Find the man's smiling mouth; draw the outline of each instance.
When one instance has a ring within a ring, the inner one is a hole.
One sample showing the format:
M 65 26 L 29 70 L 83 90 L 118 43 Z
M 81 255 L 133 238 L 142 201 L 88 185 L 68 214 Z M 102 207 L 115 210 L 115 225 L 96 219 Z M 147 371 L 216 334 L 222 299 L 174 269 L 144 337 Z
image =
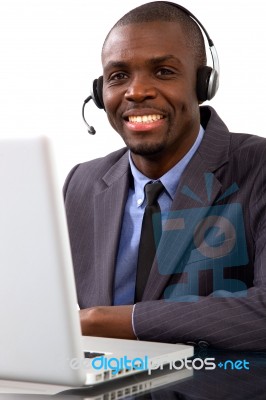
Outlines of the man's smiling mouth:
M 143 116 L 138 115 L 130 116 L 128 117 L 128 121 L 134 123 L 151 123 L 159 120 L 164 118 L 163 115 L 156 114 L 152 114 L 150 115 L 141 115 Z

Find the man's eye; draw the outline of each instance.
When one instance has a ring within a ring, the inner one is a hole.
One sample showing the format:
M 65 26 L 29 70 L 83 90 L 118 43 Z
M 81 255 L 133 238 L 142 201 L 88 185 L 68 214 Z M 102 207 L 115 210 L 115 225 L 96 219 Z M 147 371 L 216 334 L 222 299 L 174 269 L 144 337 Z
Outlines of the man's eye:
M 125 73 L 121 72 L 117 73 L 115 73 L 110 76 L 110 80 L 117 80 L 126 79 L 127 77 L 127 75 Z
M 168 75 L 172 75 L 174 72 L 171 70 L 167 68 L 161 68 L 157 71 L 157 75 L 161 76 Z

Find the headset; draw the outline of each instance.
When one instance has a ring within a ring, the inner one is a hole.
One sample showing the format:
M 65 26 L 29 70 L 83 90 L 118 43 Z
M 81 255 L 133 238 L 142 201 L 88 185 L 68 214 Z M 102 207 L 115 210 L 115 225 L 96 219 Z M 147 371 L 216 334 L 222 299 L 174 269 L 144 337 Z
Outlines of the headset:
M 218 55 L 213 42 L 210 37 L 206 30 L 200 21 L 188 10 L 182 6 L 172 2 L 164 1 L 160 1 L 159 2 L 171 5 L 181 10 L 185 13 L 192 19 L 196 22 L 203 32 L 207 40 L 212 58 L 213 67 L 207 66 L 201 67 L 197 72 L 197 84 L 196 88 L 197 92 L 197 97 L 199 102 L 203 102 L 207 100 L 211 100 L 215 95 L 218 89 L 219 85 L 219 76 L 220 72 Z M 82 111 L 82 116 L 85 123 L 88 129 L 88 133 L 94 135 L 96 132 L 93 126 L 90 126 L 87 122 L 85 118 L 84 112 L 86 104 L 92 99 L 96 106 L 100 109 L 105 109 L 103 98 L 103 76 L 98 77 L 100 78 L 94 80 L 93 82 L 90 96 L 85 99 L 83 104 Z

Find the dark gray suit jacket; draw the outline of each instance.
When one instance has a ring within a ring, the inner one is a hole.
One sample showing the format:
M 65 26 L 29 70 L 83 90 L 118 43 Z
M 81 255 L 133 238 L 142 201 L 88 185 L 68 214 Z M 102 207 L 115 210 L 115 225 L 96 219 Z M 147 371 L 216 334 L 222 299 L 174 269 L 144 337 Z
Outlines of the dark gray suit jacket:
M 189 226 L 195 225 L 195 220 L 211 215 L 210 222 L 218 210 L 227 210 L 220 221 L 232 220 L 223 227 L 229 231 L 211 235 L 209 246 L 214 248 L 215 258 L 203 252 L 208 240 L 201 232 L 198 236 L 204 243 L 200 246 L 199 239 L 190 240 L 183 252 L 185 262 L 180 262 L 180 255 L 175 259 L 182 236 L 176 236 L 175 251 L 171 247 L 172 236 L 166 234 L 164 253 L 174 259 L 173 265 L 166 269 L 155 261 L 147 282 L 142 302 L 136 304 L 134 312 L 134 328 L 139 339 L 156 341 L 194 343 L 222 348 L 243 349 L 266 349 L 266 140 L 260 137 L 244 134 L 230 133 L 213 108 L 201 107 L 201 122 L 205 129 L 204 139 L 183 173 L 172 206 L 172 220 L 179 219 L 181 209 L 185 218 L 191 211 Z M 93 160 L 74 167 L 67 177 L 64 188 L 65 203 L 73 258 L 79 305 L 84 308 L 100 305 L 112 305 L 114 272 L 124 208 L 127 198 L 130 176 L 127 148 L 123 148 L 100 159 Z M 227 254 L 233 252 L 229 258 L 215 252 L 223 240 L 227 243 Z M 239 295 L 230 295 L 230 286 L 233 292 L 239 287 Z M 200 260 L 197 246 L 204 254 Z M 232 251 L 232 240 L 238 243 Z M 179 288 L 185 297 L 179 297 Z M 235 233 L 242 238 L 236 241 Z M 205 233 L 211 228 L 205 225 Z M 221 242 L 216 242 L 220 234 Z M 217 284 L 218 269 L 220 275 Z M 188 253 L 193 255 L 189 260 Z

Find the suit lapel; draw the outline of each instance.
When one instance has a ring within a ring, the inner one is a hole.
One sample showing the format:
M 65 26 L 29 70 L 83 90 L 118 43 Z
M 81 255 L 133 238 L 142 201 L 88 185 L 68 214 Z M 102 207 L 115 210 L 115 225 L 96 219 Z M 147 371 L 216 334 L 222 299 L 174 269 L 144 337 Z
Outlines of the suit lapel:
M 211 111 L 211 116 L 204 135 L 201 145 L 190 161 L 180 180 L 177 191 L 172 204 L 170 218 L 177 211 L 188 209 L 196 209 L 211 206 L 221 191 L 222 186 L 215 173 L 221 166 L 228 162 L 228 156 L 230 141 L 230 136 L 227 129 L 214 110 L 208 107 L 203 113 Z M 171 236 L 164 235 L 161 240 L 158 249 L 158 253 L 164 256 L 159 258 L 159 262 L 155 261 L 152 268 L 143 296 L 143 300 L 160 299 L 171 278 L 167 271 L 174 270 L 178 262 L 173 256 L 170 262 L 173 265 L 163 265 L 162 260 L 172 247 Z M 177 253 L 175 257 L 180 257 Z M 172 250 L 171 255 L 175 253 Z
M 94 209 L 95 213 L 95 244 L 95 261 L 98 270 L 97 274 L 99 278 L 98 287 L 98 304 L 112 305 L 112 289 L 114 272 L 116 256 L 120 235 L 121 226 L 125 204 L 127 199 L 129 183 L 129 168 L 128 155 L 127 151 L 115 165 L 111 167 L 107 174 L 102 178 L 103 182 L 103 189 L 95 195 Z

